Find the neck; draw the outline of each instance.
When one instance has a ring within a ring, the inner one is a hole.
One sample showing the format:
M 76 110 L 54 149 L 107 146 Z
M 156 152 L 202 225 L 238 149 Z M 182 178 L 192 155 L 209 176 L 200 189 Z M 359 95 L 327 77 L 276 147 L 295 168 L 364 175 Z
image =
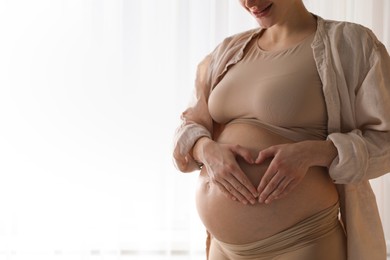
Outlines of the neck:
M 316 20 L 314 16 L 306 9 L 302 2 L 297 1 L 297 4 L 288 10 L 280 21 L 275 24 L 267 29 L 266 31 L 269 41 L 276 43 L 285 41 L 290 38 L 296 36 L 302 35 L 306 35 L 315 31 L 316 27 Z

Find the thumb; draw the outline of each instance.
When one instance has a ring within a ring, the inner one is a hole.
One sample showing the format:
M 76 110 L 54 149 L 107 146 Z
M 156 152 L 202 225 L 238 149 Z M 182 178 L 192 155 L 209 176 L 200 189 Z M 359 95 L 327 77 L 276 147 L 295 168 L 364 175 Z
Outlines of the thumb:
M 232 150 L 235 155 L 238 155 L 247 161 L 248 163 L 253 164 L 255 162 L 253 158 L 252 157 L 251 152 L 247 149 L 239 145 L 234 145 L 236 146 L 233 146 Z
M 256 157 L 255 162 L 256 164 L 260 164 L 262 163 L 267 159 L 275 156 L 275 149 L 272 148 L 274 147 L 270 147 L 260 151 L 257 158 Z

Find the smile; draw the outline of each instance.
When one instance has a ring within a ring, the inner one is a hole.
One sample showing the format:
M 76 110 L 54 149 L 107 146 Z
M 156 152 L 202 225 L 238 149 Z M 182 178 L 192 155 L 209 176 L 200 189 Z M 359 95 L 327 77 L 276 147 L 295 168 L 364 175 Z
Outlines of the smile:
M 270 4 L 262 9 L 260 10 L 262 11 L 251 11 L 252 14 L 257 17 L 260 18 L 265 16 L 268 15 L 269 11 L 270 11 L 273 4 L 271 2 Z

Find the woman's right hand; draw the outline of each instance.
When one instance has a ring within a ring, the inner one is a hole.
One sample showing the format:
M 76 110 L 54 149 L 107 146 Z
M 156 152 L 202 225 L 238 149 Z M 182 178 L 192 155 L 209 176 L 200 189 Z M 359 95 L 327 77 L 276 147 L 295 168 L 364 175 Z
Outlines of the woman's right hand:
M 255 205 L 258 194 L 256 189 L 239 166 L 235 157 L 239 156 L 246 160 L 249 163 L 253 164 L 255 161 L 252 157 L 249 150 L 239 145 L 223 144 L 218 143 L 206 137 L 201 137 L 195 144 L 193 150 L 193 155 L 195 159 L 203 163 L 206 168 L 211 181 L 218 186 L 218 187 L 223 194 L 232 199 L 246 204 L 250 203 Z

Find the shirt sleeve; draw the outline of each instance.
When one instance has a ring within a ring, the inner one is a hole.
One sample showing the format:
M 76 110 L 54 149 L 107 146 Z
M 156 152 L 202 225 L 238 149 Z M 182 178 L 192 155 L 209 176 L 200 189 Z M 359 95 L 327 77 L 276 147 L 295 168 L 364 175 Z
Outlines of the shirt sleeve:
M 176 130 L 174 137 L 173 160 L 177 169 L 183 172 L 189 172 L 200 169 L 198 165 L 192 157 L 192 147 L 199 138 L 205 136 L 212 138 L 213 126 L 213 121 L 209 113 L 207 102 L 211 86 L 209 72 L 212 57 L 211 54 L 202 59 L 197 68 L 194 93 L 190 105 L 181 115 L 181 125 Z
M 338 155 L 331 164 L 328 172 L 335 182 L 341 184 L 352 183 L 356 183 L 378 177 L 390 172 L 390 58 L 385 46 L 381 43 L 373 36 L 374 42 L 374 46 L 370 55 L 368 68 L 361 84 L 355 91 L 355 115 L 356 129 L 346 133 L 332 133 L 327 138 L 332 141 L 338 150 Z

